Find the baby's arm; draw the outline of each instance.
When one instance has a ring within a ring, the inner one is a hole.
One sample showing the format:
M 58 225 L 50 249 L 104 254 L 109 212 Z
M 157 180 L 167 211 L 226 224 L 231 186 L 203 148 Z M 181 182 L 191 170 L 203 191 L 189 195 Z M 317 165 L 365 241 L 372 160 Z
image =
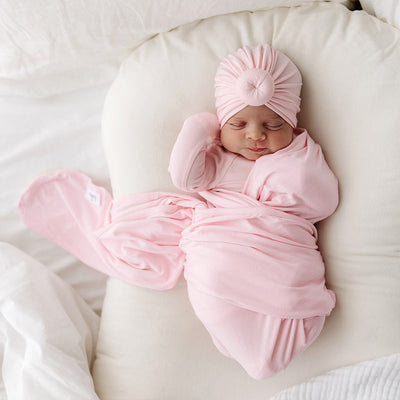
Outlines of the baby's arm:
M 176 187 L 184 191 L 193 192 L 197 192 L 209 189 L 215 186 L 218 175 L 217 170 L 217 166 L 221 158 L 221 150 L 219 142 L 219 138 L 220 126 L 216 115 L 206 112 L 193 115 L 186 119 L 177 139 L 171 154 L 169 168 L 169 172 L 173 182 Z

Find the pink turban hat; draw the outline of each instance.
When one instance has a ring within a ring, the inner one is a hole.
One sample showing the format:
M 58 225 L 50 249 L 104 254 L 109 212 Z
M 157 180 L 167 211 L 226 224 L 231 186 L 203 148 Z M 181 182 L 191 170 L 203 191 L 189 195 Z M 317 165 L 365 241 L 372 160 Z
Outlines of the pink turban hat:
M 284 54 L 268 45 L 264 44 L 253 47 L 244 46 L 222 60 L 217 70 L 215 78 L 215 93 L 217 114 L 221 127 L 225 124 L 228 119 L 247 106 L 256 106 L 265 105 L 280 116 L 294 128 L 298 125 L 296 116 L 300 108 L 300 93 L 302 82 L 301 75 L 295 64 Z

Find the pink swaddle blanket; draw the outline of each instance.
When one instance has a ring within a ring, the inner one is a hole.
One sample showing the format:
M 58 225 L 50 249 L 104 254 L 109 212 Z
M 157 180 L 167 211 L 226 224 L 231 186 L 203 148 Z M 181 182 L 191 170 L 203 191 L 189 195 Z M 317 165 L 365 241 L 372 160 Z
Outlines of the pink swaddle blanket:
M 304 132 L 285 149 L 257 160 L 246 182 L 243 194 L 224 190 L 212 190 L 201 193 L 207 200 L 207 204 L 190 196 L 160 192 L 136 194 L 113 200 L 106 190 L 93 184 L 87 176 L 75 171 L 58 171 L 38 178 L 22 196 L 19 207 L 21 216 L 27 225 L 72 253 L 87 264 L 109 275 L 139 286 L 166 291 L 174 286 L 184 266 L 190 300 L 197 315 L 211 335 L 215 344 L 222 353 L 237 360 L 253 378 L 263 378 L 285 368 L 292 358 L 311 344 L 319 334 L 323 326 L 325 316 L 331 312 L 335 302 L 334 294 L 325 288 L 324 265 L 316 244 L 316 231 L 313 223 L 330 215 L 336 207 L 338 200 L 336 179 L 326 164 L 319 146 Z
M 304 131 L 286 148 L 257 160 L 245 184 L 243 194 L 219 189 L 202 192 L 211 207 L 195 209 L 192 222 L 183 232 L 180 246 L 186 254 L 185 275 L 188 285 L 188 291 L 194 310 L 209 332 L 221 352 L 237 360 L 253 378 L 263 378 L 271 375 L 286 367 L 292 358 L 310 345 L 320 333 L 324 322 L 324 316 L 329 315 L 335 303 L 335 295 L 325 287 L 324 264 L 316 243 L 317 235 L 314 223 L 327 217 L 336 209 L 338 202 L 337 180 L 325 162 L 321 149 Z
M 256 160 L 241 192 L 215 188 L 201 193 L 206 202 L 184 195 L 160 192 L 136 194 L 115 199 L 104 189 L 93 184 L 86 175 L 73 171 L 57 171 L 37 179 L 22 196 L 19 207 L 21 216 L 27 225 L 73 254 L 89 266 L 132 284 L 158 290 L 167 290 L 173 288 L 184 268 L 189 297 L 196 314 L 210 334 L 217 348 L 224 354 L 237 360 L 252 377 L 259 379 L 272 375 L 286 367 L 293 357 L 308 347 L 318 336 L 335 303 L 334 293 L 325 287 L 324 264 L 317 246 L 317 233 L 313 224 L 331 215 L 338 205 L 337 180 L 325 162 L 321 149 L 304 130 L 296 129 L 294 139 L 287 147 Z M 216 75 L 216 104 L 218 120 L 201 115 L 184 128 L 202 134 L 217 133 L 230 117 L 248 105 L 267 106 L 295 128 L 300 101 L 301 76 L 293 62 L 282 53 L 266 44 L 251 48 L 246 46 L 222 60 Z M 179 157 L 197 156 L 196 150 L 204 144 L 197 140 L 195 145 L 177 152 Z M 206 145 L 211 145 L 213 138 L 204 137 Z
M 19 205 L 20 216 L 28 226 L 74 255 L 84 263 L 108 275 L 139 286 L 159 290 L 167 290 L 174 287 L 182 271 L 185 257 L 178 245 L 181 238 L 181 231 L 191 223 L 193 208 L 199 202 L 192 197 L 170 193 L 154 192 L 136 194 L 113 200 L 110 194 L 103 188 L 93 184 L 89 177 L 79 172 L 63 170 L 41 176 L 32 183 L 22 196 Z

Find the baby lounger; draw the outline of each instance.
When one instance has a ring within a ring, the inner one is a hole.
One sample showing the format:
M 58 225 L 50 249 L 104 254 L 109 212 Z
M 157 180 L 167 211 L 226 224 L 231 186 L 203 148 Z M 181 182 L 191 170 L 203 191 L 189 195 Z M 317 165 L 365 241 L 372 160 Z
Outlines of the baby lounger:
M 299 68 L 303 75 L 302 106 L 299 122 L 323 148 L 328 163 L 339 179 L 341 202 L 335 214 L 318 226 L 320 248 L 326 264 L 328 287 L 336 293 L 337 305 L 316 342 L 275 377 L 261 381 L 252 380 L 236 362 L 221 355 L 196 317 L 188 301 L 185 281 L 181 280 L 171 291 L 159 292 L 132 286 L 115 279 L 109 279 L 103 309 L 96 359 L 93 372 L 97 392 L 102 400 L 163 399 L 265 399 L 282 389 L 334 368 L 400 351 L 400 307 L 398 255 L 400 231 L 400 160 L 398 156 L 400 116 L 397 110 L 400 99 L 400 41 L 398 31 L 362 12 L 351 12 L 341 5 L 329 3 L 315 3 L 293 8 L 279 8 L 267 11 L 245 12 L 206 19 L 160 35 L 138 47 L 123 64 L 109 94 L 104 108 L 103 131 L 105 148 L 115 197 L 149 191 L 175 191 L 167 170 L 170 153 L 185 117 L 200 111 L 214 112 L 213 81 L 217 65 L 225 55 L 246 44 L 253 45 L 266 42 L 286 53 Z

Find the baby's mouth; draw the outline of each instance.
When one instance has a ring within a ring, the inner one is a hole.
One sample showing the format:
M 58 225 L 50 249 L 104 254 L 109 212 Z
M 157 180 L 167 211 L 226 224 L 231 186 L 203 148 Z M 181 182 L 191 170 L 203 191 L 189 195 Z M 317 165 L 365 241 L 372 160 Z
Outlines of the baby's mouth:
M 266 148 L 249 148 L 249 150 L 253 152 L 258 153 L 262 152 L 266 150 Z

